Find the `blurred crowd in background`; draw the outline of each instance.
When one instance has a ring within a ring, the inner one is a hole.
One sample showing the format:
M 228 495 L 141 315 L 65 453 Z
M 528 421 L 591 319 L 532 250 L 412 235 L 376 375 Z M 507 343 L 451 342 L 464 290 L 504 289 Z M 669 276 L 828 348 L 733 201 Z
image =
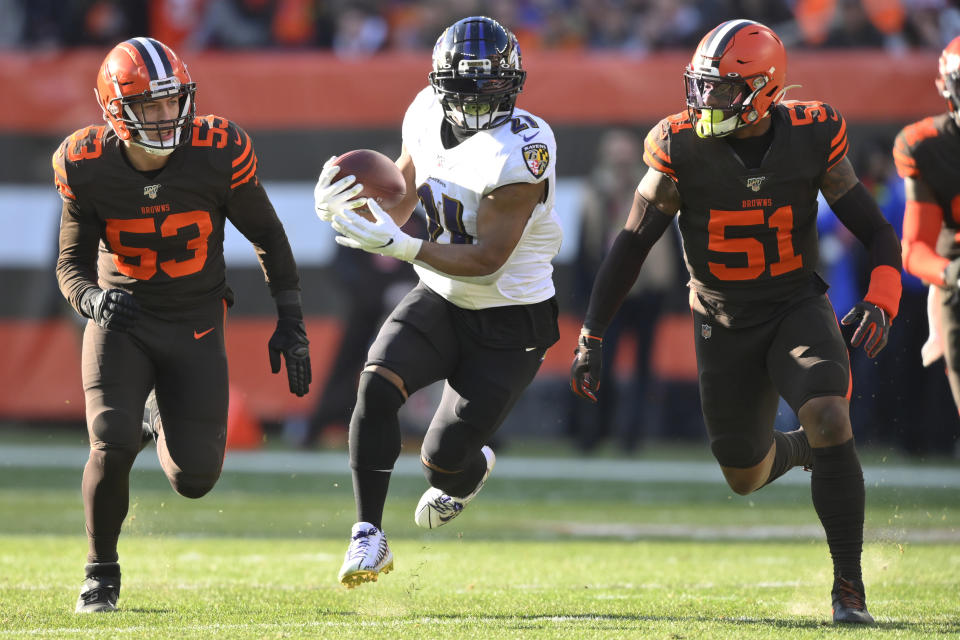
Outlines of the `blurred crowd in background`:
M 940 50 L 960 29 L 960 0 L 415 0 L 0 0 L 0 48 L 52 49 L 81 46 L 111 46 L 131 32 L 150 35 L 181 51 L 208 49 L 289 48 L 330 50 L 347 58 L 387 51 L 428 51 L 443 28 L 463 16 L 475 14 L 493 15 L 515 32 L 524 51 L 540 49 L 605 50 L 639 56 L 671 48 L 692 48 L 706 31 L 724 20 L 747 17 L 767 24 L 781 36 L 789 47 L 882 47 L 891 51 L 920 47 Z

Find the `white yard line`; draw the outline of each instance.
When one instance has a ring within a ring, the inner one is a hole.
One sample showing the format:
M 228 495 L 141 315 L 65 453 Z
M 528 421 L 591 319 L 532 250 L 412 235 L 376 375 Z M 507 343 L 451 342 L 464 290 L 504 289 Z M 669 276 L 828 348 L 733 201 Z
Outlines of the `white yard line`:
M 497 459 L 496 476 L 503 478 L 528 479 L 577 479 L 597 481 L 628 481 L 640 483 L 660 482 L 693 484 L 724 482 L 718 466 L 711 462 L 655 460 L 635 460 L 511 457 L 508 452 Z M 302 452 L 228 451 L 223 472 L 268 473 L 350 473 L 347 452 Z M 863 469 L 867 487 L 877 486 L 960 489 L 960 466 L 891 465 L 869 465 Z M 81 469 L 86 462 L 88 449 L 81 446 L 0 445 L 0 467 L 69 468 Z M 399 476 L 422 476 L 418 455 L 401 455 L 394 472 Z M 160 469 L 154 450 L 150 447 L 139 456 L 135 464 L 137 469 Z M 777 484 L 807 485 L 810 477 L 808 473 L 796 470 L 778 479 Z

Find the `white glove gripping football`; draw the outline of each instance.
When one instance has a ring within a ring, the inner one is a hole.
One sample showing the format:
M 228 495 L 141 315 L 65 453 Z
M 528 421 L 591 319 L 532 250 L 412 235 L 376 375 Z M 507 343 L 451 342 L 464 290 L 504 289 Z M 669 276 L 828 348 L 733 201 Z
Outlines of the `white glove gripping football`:
M 352 200 L 362 192 L 363 184 L 353 184 L 356 180 L 355 176 L 346 176 L 331 185 L 332 180 L 340 170 L 339 166 L 333 164 L 338 156 L 333 156 L 324 164 L 314 191 L 316 213 L 320 219 L 329 222 L 340 209 L 352 209 L 363 205 L 362 199 Z
M 361 199 L 376 218 L 376 222 L 369 221 L 349 208 L 342 209 L 335 214 L 331 223 L 334 230 L 341 234 L 334 239 L 340 245 L 395 258 L 408 262 L 413 261 L 419 252 L 423 241 L 412 237 L 402 231 L 388 214 L 372 199 Z

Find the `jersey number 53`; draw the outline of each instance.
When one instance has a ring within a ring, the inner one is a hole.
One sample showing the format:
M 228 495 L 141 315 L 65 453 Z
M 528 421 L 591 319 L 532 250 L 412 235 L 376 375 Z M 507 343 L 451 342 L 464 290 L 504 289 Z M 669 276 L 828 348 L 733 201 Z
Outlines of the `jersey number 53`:
M 172 278 L 182 277 L 201 271 L 206 261 L 208 250 L 208 238 L 213 231 L 213 227 L 209 212 L 196 210 L 169 214 L 158 227 L 154 218 L 130 219 L 106 219 L 106 237 L 114 256 L 114 262 L 118 271 L 126 276 L 140 280 L 150 280 L 159 269 Z M 162 238 L 177 237 L 180 230 L 195 224 L 199 233 L 186 241 L 186 250 L 194 252 L 190 258 L 180 261 L 172 259 L 158 262 L 158 252 L 150 248 L 124 244 L 122 234 L 134 234 L 142 236 L 156 236 L 158 232 Z

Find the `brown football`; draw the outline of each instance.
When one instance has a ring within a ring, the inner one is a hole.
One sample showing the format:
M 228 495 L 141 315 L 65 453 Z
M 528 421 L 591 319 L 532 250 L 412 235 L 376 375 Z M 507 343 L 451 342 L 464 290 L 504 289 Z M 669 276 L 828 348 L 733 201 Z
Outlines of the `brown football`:
M 334 164 L 341 167 L 336 179 L 349 175 L 354 175 L 363 188 L 358 197 L 373 198 L 385 211 L 397 205 L 406 196 L 406 183 L 402 173 L 392 159 L 382 153 L 369 149 L 360 149 L 347 152 L 337 157 Z M 354 210 L 369 220 L 376 219 L 366 206 Z M 396 223 L 401 226 L 406 220 L 398 220 L 394 217 Z

